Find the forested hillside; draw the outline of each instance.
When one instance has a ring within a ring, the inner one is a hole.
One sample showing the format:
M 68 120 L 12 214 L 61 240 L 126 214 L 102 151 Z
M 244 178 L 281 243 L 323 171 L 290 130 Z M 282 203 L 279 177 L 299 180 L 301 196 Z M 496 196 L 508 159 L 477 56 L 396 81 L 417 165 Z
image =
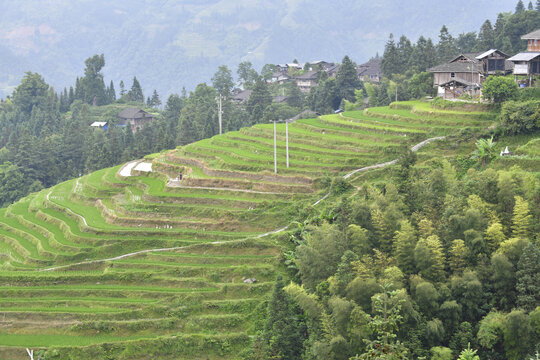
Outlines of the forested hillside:
M 55 0 L 42 7 L 42 1 L 32 0 L 13 6 L 7 1 L 0 5 L 0 68 L 11 71 L 0 71 L 0 98 L 10 94 L 26 71 L 38 72 L 57 89 L 70 85 L 84 60 L 96 53 L 104 53 L 110 60 L 104 74 L 117 84 L 137 75 L 142 84 L 166 96 L 179 92 L 182 86 L 192 91 L 197 83 L 208 81 L 217 67 L 223 63 L 234 69 L 241 61 L 251 61 L 259 70 L 264 64 L 289 62 L 296 58 L 300 61 L 324 60 L 338 62 L 346 53 L 361 63 L 382 50 L 389 33 L 404 33 L 414 39 L 421 35 L 434 37 L 442 24 L 446 24 L 452 33 L 468 32 L 479 27 L 486 18 L 494 18 L 497 12 L 514 10 L 515 0 L 498 0 L 496 6 L 489 0 L 468 1 L 418 0 L 411 2 L 353 0 L 341 1 L 338 7 L 325 1 L 232 1 L 222 0 L 192 1 L 95 1 L 91 3 Z

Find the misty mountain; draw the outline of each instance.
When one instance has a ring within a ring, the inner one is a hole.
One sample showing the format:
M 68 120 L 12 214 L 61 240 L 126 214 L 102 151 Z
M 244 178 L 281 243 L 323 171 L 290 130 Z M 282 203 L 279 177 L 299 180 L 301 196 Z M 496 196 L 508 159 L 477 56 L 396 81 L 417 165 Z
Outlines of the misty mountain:
M 422 34 L 435 39 L 442 25 L 446 24 L 453 35 L 476 30 L 487 19 L 495 20 L 497 13 L 514 10 L 516 0 L 499 0 L 495 2 L 487 0 L 416 0 L 408 1 L 386 0 L 340 0 L 335 2 L 298 0 L 197 0 L 167 1 L 121 0 L 112 2 L 100 0 L 52 0 L 45 2 L 37 0 L 15 2 L 0 2 L 0 96 L 8 95 L 19 82 L 25 71 L 39 72 L 57 90 L 73 84 L 76 76 L 82 76 L 85 59 L 95 54 L 104 53 L 106 62 L 104 72 L 107 84 L 112 78 L 118 91 L 118 82 L 122 79 L 129 88 L 133 75 L 137 76 L 147 95 L 155 88 L 162 96 L 174 92 L 180 92 L 182 85 L 191 90 L 198 82 L 208 81 L 219 65 L 226 64 L 235 71 L 238 62 L 250 60 L 258 70 L 265 63 L 291 62 L 295 58 L 302 62 L 317 60 L 340 61 L 346 53 L 358 63 L 367 60 L 378 52 L 382 54 L 385 42 L 390 33 L 406 35 L 414 41 Z

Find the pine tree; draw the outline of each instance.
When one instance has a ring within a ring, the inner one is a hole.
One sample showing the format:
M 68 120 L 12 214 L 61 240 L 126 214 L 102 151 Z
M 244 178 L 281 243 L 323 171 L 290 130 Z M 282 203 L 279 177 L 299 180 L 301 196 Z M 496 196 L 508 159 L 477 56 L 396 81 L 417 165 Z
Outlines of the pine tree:
M 533 1 L 529 1 L 528 8 L 529 11 L 533 11 L 534 9 L 532 2 Z
M 531 243 L 525 247 L 518 263 L 516 275 L 517 282 L 516 289 L 518 293 L 517 300 L 517 304 L 527 310 L 531 310 L 540 304 L 540 249 L 532 243 Z
M 536 11 L 540 12 L 540 0 L 537 0 L 536 3 L 536 8 L 535 6 Z
M 301 320 L 299 309 L 293 303 L 289 296 L 284 290 L 284 284 L 282 278 L 279 276 L 276 281 L 273 293 L 269 303 L 267 312 L 268 316 L 265 325 L 263 338 L 267 349 L 267 359 L 283 360 L 288 359 L 301 359 L 302 354 L 305 329 L 305 325 Z
M 440 31 L 439 38 L 439 42 L 437 46 L 438 56 L 439 61 L 444 62 L 448 61 L 454 57 L 458 55 L 458 50 L 454 39 L 444 24 Z
M 156 90 L 154 89 L 151 99 L 152 107 L 159 107 L 162 103 L 158 94 Z
M 481 27 L 478 36 L 476 50 L 480 51 L 484 51 L 495 48 L 495 32 L 490 21 L 491 20 L 486 20 Z
M 521 0 L 519 0 L 516 6 L 515 11 L 516 14 L 521 13 L 523 13 L 525 11 L 525 7 L 523 1 Z
M 300 109 L 302 109 L 304 105 L 304 96 L 300 89 L 299 88 L 296 82 L 291 82 L 288 87 L 287 90 L 287 99 L 286 101 L 289 106 L 296 107 Z
M 397 45 L 398 59 L 398 74 L 404 74 L 408 70 L 407 65 L 412 54 L 413 48 L 409 39 L 404 35 L 402 35 L 399 40 Z
M 110 84 L 108 89 L 108 93 L 109 103 L 112 103 L 116 101 L 116 94 L 113 82 L 111 79 Z
M 144 97 L 142 89 L 140 84 L 136 77 L 135 78 L 134 76 L 132 85 L 130 90 L 128 93 L 130 100 L 136 102 L 144 103 Z
M 381 64 L 381 70 L 383 74 L 389 78 L 391 78 L 393 74 L 397 74 L 399 71 L 399 55 L 394 39 L 393 34 L 390 34 L 387 42 L 385 46 L 385 50 L 383 56 Z
M 126 93 L 125 85 L 124 84 L 123 80 L 121 80 L 119 84 L 120 88 L 120 96 L 123 97 Z
M 520 196 L 515 196 L 515 202 L 512 221 L 513 221 L 512 232 L 513 230 L 513 237 L 525 239 L 528 239 L 530 235 L 532 215 L 530 214 L 529 209 L 528 202 Z
M 347 54 L 343 59 L 340 67 L 336 75 L 336 86 L 339 93 L 340 98 L 353 102 L 355 101 L 355 90 L 361 88 L 362 84 L 358 77 L 357 73 L 356 66 L 350 59 Z

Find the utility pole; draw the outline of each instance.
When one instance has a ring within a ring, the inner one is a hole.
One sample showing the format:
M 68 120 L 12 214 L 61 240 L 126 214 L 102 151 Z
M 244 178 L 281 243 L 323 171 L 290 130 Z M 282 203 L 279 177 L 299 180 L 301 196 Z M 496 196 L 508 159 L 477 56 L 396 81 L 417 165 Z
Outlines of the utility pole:
M 273 123 L 274 121 L 274 171 L 276 175 L 277 173 L 277 143 L 276 126 L 276 122 L 274 119 Z
M 220 92 L 218 99 L 218 111 L 219 129 L 219 133 L 221 136 L 222 132 L 222 116 L 223 112 L 222 107 L 222 96 Z
M 289 168 L 289 150 L 288 133 L 288 120 L 285 121 L 286 127 L 286 167 Z

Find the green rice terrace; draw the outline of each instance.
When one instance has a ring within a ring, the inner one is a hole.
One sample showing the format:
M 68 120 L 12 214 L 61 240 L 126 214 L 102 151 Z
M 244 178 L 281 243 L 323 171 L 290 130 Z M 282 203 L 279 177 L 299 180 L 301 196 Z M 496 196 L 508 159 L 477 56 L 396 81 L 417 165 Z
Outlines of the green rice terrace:
M 403 150 L 430 138 L 439 138 L 419 151 L 419 161 L 460 151 L 460 145 L 471 151 L 471 143 L 457 144 L 439 137 L 480 130 L 491 126 L 496 119 L 493 113 L 459 110 L 438 110 L 420 102 L 405 102 L 386 107 L 299 120 L 289 125 L 290 168 L 285 166 L 285 124 L 278 124 L 278 174 L 273 173 L 273 124 L 263 124 L 207 139 L 121 166 L 98 171 L 33 194 L 0 211 L 0 359 L 28 359 L 25 348 L 47 350 L 48 359 L 173 359 L 233 359 L 251 343 L 254 324 L 278 274 L 284 272 L 280 259 L 283 238 L 275 235 L 304 214 L 331 201 L 331 196 L 324 201 L 331 178 L 345 175 L 356 187 L 364 181 L 377 181 L 378 165 L 367 171 L 354 171 L 396 159 Z

